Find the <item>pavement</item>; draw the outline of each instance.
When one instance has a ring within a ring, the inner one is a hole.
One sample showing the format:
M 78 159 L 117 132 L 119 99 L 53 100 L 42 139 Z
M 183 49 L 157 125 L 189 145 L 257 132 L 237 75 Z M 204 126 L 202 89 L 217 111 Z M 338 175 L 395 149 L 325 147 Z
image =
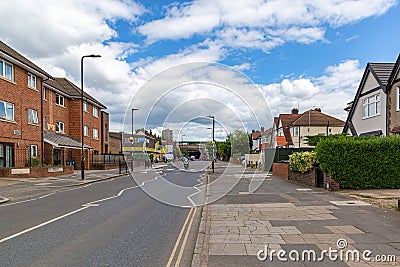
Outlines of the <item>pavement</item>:
M 248 187 L 250 183 L 251 173 L 263 174 L 253 170 L 247 170 L 240 177 L 239 183 L 227 194 L 217 201 L 204 207 L 193 259 L 192 266 L 278 266 L 282 265 L 301 266 L 391 266 L 400 264 L 400 212 L 376 207 L 364 201 L 356 200 L 345 195 L 299 184 L 268 174 L 264 174 L 265 181 L 255 192 L 249 193 Z M 225 169 L 221 166 L 217 168 L 215 174 L 210 173 L 209 181 L 217 180 Z M 308 259 L 308 251 L 315 251 L 315 258 L 311 255 Z M 328 251 L 332 253 L 329 258 Z M 396 194 L 395 190 L 390 194 Z
M 55 190 L 72 187 L 83 186 L 88 184 L 102 181 L 115 178 L 126 175 L 128 173 L 119 173 L 119 169 L 112 169 L 110 170 L 85 170 L 85 180 L 81 180 L 81 170 L 76 170 L 73 174 L 69 174 L 51 177 L 26 178 L 22 178 L 0 177 L 0 204 L 10 201 L 22 201 L 31 197 L 35 196 L 35 197 L 43 195 Z M 168 165 L 162 163 L 153 164 L 154 169 L 162 168 Z

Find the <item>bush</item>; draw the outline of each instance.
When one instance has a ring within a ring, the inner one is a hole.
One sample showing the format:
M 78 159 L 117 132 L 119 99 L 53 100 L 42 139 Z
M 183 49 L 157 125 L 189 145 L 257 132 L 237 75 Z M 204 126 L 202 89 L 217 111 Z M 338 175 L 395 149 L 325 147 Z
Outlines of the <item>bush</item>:
M 298 172 L 302 172 L 302 173 L 310 171 L 316 166 L 316 157 L 315 152 L 298 152 L 289 156 L 290 162 L 289 161 L 289 166 L 290 170 Z
M 338 138 L 327 138 L 320 141 L 315 148 L 316 156 L 320 168 L 324 171 L 328 173 L 339 183 L 341 187 L 355 189 L 382 188 L 400 188 L 400 136 L 384 137 L 359 137 L 343 136 Z

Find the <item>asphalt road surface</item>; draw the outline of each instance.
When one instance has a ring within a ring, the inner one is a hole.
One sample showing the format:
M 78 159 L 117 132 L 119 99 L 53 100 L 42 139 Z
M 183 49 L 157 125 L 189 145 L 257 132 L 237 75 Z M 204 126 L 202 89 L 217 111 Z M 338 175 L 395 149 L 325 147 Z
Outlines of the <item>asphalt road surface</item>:
M 142 190 L 142 188 L 157 188 L 158 192 L 163 192 L 161 180 L 188 187 L 192 187 L 200 182 L 205 176 L 203 171 L 184 172 L 171 167 L 167 167 L 157 172 L 159 179 L 152 178 L 152 170 L 142 171 L 136 178 L 140 178 L 144 181 L 136 182 L 130 176 L 126 176 L 77 188 L 66 190 L 20 203 L 15 203 L 0 205 L 0 266 L 7 266 L 169 266 L 178 262 L 182 266 L 190 265 L 191 249 L 194 245 L 197 232 L 195 224 L 200 214 L 199 209 L 178 207 L 165 204 L 151 197 Z

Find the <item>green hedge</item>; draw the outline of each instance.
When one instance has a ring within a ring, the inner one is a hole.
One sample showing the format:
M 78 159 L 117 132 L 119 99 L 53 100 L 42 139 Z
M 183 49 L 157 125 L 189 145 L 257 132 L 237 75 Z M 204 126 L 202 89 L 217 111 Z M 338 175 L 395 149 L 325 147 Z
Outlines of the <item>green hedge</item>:
M 327 138 L 319 142 L 315 149 L 317 160 L 321 169 L 331 175 L 333 179 L 339 182 L 340 186 L 344 188 L 360 189 L 377 188 L 400 188 L 400 136 L 384 137 L 359 137 L 343 136 L 338 138 Z

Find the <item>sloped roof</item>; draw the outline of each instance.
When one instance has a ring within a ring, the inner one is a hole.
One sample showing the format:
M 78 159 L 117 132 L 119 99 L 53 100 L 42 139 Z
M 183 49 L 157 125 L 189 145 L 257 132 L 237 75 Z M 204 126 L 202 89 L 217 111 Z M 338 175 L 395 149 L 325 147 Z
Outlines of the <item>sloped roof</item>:
M 276 139 L 277 146 L 281 147 L 282 146 L 286 146 L 288 145 L 288 141 L 287 143 L 285 136 L 277 136 Z
M 343 127 L 345 124 L 345 122 L 341 120 L 328 115 L 316 110 L 311 110 L 304 112 L 301 116 L 292 123 L 293 126 L 327 126 L 329 123 L 329 126 L 338 126 Z
M 287 143 L 291 145 L 293 144 L 292 138 L 290 132 L 290 128 L 291 124 L 301 116 L 301 114 L 280 114 L 279 118 L 281 122 L 284 135 Z M 280 123 L 276 124 L 279 125 L 279 124 Z
M 395 64 L 393 63 L 369 63 L 369 65 L 371 69 L 371 71 L 375 73 L 378 81 L 378 83 L 384 87 L 387 85 L 389 78 Z
M 77 149 L 81 148 L 82 144 L 81 142 L 75 139 L 68 136 L 49 132 L 45 132 L 44 135 L 44 142 L 48 143 L 54 146 L 58 147 L 73 148 Z M 93 148 L 87 145 L 85 145 L 83 146 L 87 149 L 91 149 Z
M 35 64 L 19 53 L 6 44 L 0 40 L 0 51 L 9 56 L 20 62 L 25 65 L 26 65 L 31 68 L 45 76 L 52 78 L 52 76 L 42 69 Z
M 394 81 L 400 69 L 400 54 L 399 54 L 395 64 L 390 75 L 388 81 L 388 85 L 386 85 L 390 87 L 385 91 L 388 91 L 389 90 L 391 85 Z
M 343 131 L 344 133 L 347 132 L 351 124 L 351 121 L 356 107 L 367 78 L 368 74 L 371 72 L 379 84 L 384 93 L 387 94 L 387 85 L 392 72 L 395 65 L 395 63 L 368 63 L 366 67 L 362 78 L 354 98 L 353 103 L 349 111 L 348 117 L 347 117 Z
M 63 92 L 72 98 L 81 98 L 81 89 L 74 84 L 72 82 L 65 78 L 55 78 L 54 82 L 50 80 L 44 82 L 47 84 Z M 85 92 L 84 93 L 84 98 L 91 102 L 100 108 L 105 109 L 106 109 L 106 107 L 92 96 Z
M 261 137 L 261 132 L 259 131 L 255 131 L 251 133 L 253 141 L 254 140 L 255 140 Z

